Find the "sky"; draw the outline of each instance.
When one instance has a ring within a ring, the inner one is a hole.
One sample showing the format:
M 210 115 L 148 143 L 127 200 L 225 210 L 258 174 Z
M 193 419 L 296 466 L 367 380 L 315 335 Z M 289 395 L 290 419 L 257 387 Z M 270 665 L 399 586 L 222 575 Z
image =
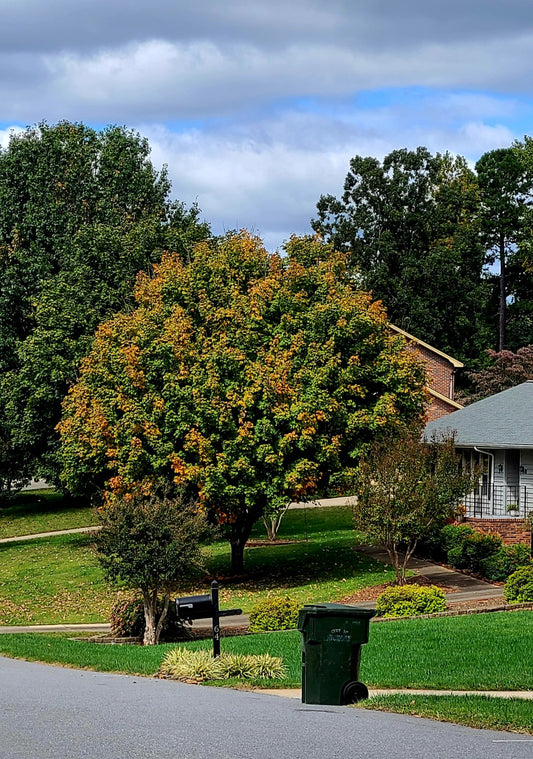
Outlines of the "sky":
M 383 157 L 393 149 L 425 145 L 432 153 L 447 151 L 465 156 L 473 164 L 485 151 L 508 145 L 533 131 L 533 6 L 530 0 L 263 0 L 5 0 L 0 0 L 0 144 L 7 145 L 10 132 L 38 122 L 80 121 L 97 128 L 116 123 L 136 130 L 149 139 L 154 165 L 167 164 L 175 198 L 198 206 L 216 234 L 244 227 L 260 235 L 268 249 L 275 250 L 292 234 L 308 234 L 320 194 L 340 195 L 351 156 L 360 155 Z

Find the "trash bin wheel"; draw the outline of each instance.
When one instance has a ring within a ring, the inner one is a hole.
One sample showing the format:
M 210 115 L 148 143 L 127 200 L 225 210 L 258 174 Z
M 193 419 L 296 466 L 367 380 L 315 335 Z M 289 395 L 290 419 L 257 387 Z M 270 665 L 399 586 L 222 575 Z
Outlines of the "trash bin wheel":
M 356 681 L 350 681 L 344 685 L 341 695 L 341 704 L 346 705 L 353 704 L 368 698 L 369 694 L 368 689 L 362 682 Z

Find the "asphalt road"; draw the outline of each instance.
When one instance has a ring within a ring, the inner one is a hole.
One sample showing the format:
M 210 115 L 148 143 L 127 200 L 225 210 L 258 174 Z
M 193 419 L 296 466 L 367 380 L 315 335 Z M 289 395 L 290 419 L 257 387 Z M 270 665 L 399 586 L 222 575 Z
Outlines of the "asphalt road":
M 358 710 L 346 707 L 306 706 L 296 700 L 270 695 L 188 685 L 175 682 L 72 670 L 0 658 L 0 759 L 7 759 L 208 759 L 270 759 L 281 757 L 288 759 L 382 759 L 392 756 L 396 759 L 449 759 L 466 756 L 470 759 L 518 759 L 532 756 L 533 742 L 524 736 L 469 729 L 398 715 Z

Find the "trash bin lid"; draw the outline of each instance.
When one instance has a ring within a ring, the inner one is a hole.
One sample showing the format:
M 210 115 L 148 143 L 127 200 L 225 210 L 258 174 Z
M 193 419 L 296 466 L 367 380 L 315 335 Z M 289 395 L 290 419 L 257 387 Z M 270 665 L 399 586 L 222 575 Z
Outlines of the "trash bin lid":
M 362 608 L 345 604 L 333 603 L 325 603 L 321 604 L 312 604 L 304 605 L 302 610 L 306 615 L 318 617 L 337 616 L 369 619 L 376 615 L 376 611 L 370 609 Z

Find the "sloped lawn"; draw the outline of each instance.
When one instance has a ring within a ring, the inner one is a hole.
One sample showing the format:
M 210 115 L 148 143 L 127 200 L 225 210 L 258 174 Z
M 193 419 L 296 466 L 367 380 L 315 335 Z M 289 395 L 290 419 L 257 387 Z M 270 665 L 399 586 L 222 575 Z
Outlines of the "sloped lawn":
M 280 539 L 292 541 L 288 544 L 264 545 L 247 548 L 245 552 L 246 576 L 238 578 L 230 577 L 230 554 L 228 542 L 221 541 L 207 548 L 208 575 L 200 582 L 183 587 L 180 592 L 184 595 L 207 592 L 212 577 L 218 577 L 221 584 L 221 607 L 240 607 L 247 613 L 256 602 L 267 595 L 281 592 L 289 594 L 301 604 L 338 600 L 362 588 L 391 580 L 394 574 L 372 558 L 353 552 L 353 546 L 358 538 L 352 527 L 350 508 L 309 508 L 305 510 L 290 510 L 283 521 Z M 116 593 L 105 585 L 92 545 L 93 538 L 87 534 L 50 537 L 0 545 L 0 625 L 106 622 Z M 258 525 L 252 536 L 256 539 L 265 537 L 263 525 Z

